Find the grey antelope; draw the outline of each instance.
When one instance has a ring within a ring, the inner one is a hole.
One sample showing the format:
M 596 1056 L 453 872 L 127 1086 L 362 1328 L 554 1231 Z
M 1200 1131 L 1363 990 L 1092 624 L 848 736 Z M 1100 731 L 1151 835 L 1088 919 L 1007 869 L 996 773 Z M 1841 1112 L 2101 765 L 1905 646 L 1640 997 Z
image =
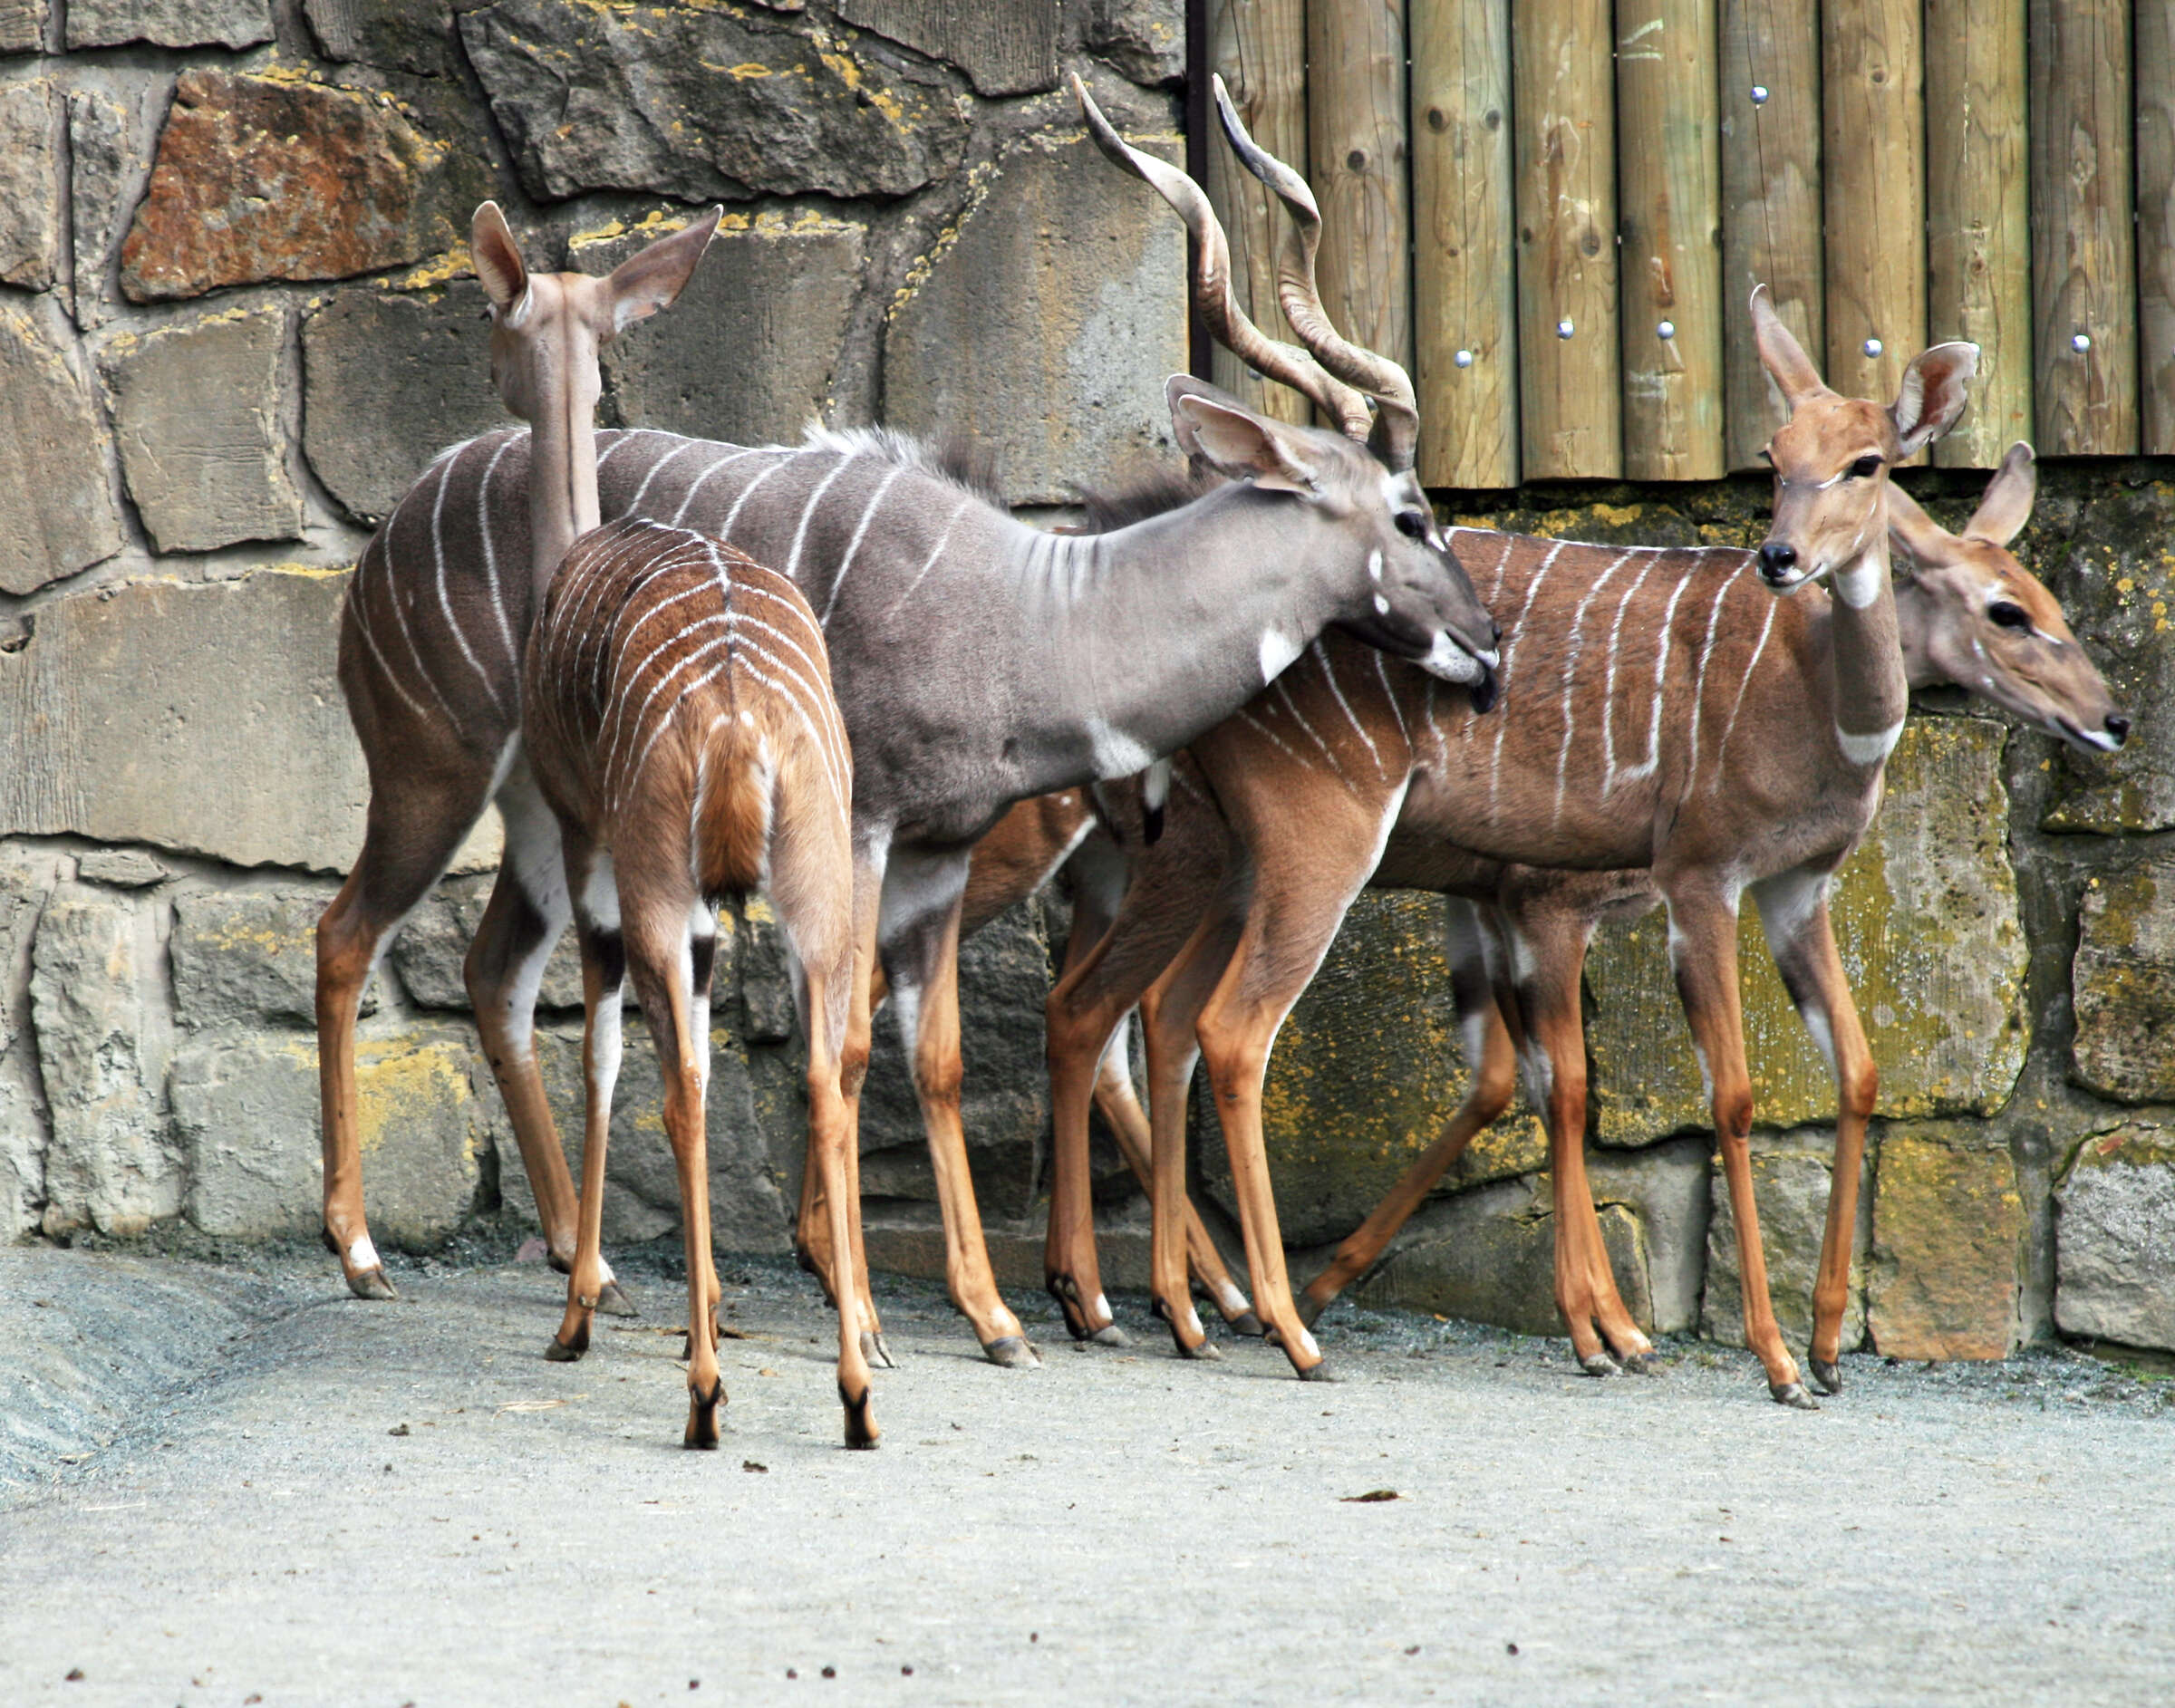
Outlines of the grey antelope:
M 796 586 L 730 546 L 646 517 L 597 523 L 594 421 L 600 348 L 632 322 L 669 304 L 693 270 L 722 210 L 639 253 L 605 277 L 529 272 L 496 205 L 485 202 L 472 221 L 472 255 L 492 305 L 492 376 L 508 407 L 539 428 L 531 485 L 533 570 L 546 590 L 527 644 L 521 683 L 528 763 L 558 827 L 584 968 L 585 1122 L 578 1236 L 564 1320 L 546 1356 L 568 1362 L 585 1352 L 604 1283 L 601 1221 L 612 1098 L 620 1060 L 623 986 L 630 975 L 660 1053 L 666 1128 L 681 1190 L 688 1290 L 688 1447 L 715 1448 L 723 1392 L 717 1362 L 705 1124 L 716 903 L 766 888 L 794 948 L 798 1005 L 808 1037 L 809 1153 L 826 1187 L 839 1328 L 838 1383 L 849 1445 L 875 1445 L 868 1369 L 860 1339 L 846 1146 L 850 1137 L 839 1073 L 854 972 L 850 757 L 817 619 Z
M 1578 1007 L 1528 1019 L 1508 979 L 1508 934 L 1516 933 L 1537 962 L 1532 987 L 1565 995 L 1578 991 L 1585 946 L 1600 919 L 1648 912 L 1661 900 L 1647 872 L 1550 871 L 1484 859 L 1448 846 L 1418 850 L 1401 822 L 1393 838 L 1405 867 L 1378 866 L 1370 885 L 1432 890 L 1448 897 L 1452 993 L 1474 1077 L 1466 1097 L 1435 1140 L 1295 1302 L 1309 1327 L 1340 1290 L 1368 1271 L 1468 1143 L 1508 1107 L 1520 1048 L 1545 1052 L 1550 1083 L 1574 1089 L 1586 1071 Z M 2091 752 L 2119 747 L 2130 728 L 2051 595 L 2005 548 L 2029 515 L 2035 480 L 2029 447 L 2013 447 L 1961 536 L 1939 528 L 1899 487 L 1890 494 L 1890 534 L 1909 553 L 1914 573 L 1895 590 L 1906 673 L 1912 688 L 1964 685 L 2057 738 Z M 977 849 L 968 893 L 969 928 L 994 916 L 1062 866 L 1075 889 L 1075 925 L 1065 972 L 1081 963 L 1114 913 L 1110 866 L 1126 855 L 1101 830 L 1084 796 L 1069 794 L 1017 806 Z M 1221 877 L 1225 828 L 1190 760 L 1181 756 L 1178 805 L 1142 876 L 1147 905 L 1128 915 L 1126 941 L 1112 952 L 1143 957 L 1151 970 L 1179 945 Z M 1587 1367 L 1601 1374 L 1615 1366 L 1610 1351 L 1635 1368 L 1649 1349 L 1622 1308 L 1608 1267 L 1573 1273 L 1567 1243 L 1559 1283 Z M 1095 1099 L 1132 1170 L 1147 1185 L 1151 1143 L 1120 1055 L 1107 1048 L 1093 1067 Z M 1424 683 L 1368 681 L 1367 661 L 1355 660 L 1364 689 L 1346 700 L 1383 751 L 1405 739 L 1397 719 L 1424 710 Z M 1184 1230 L 1193 1279 L 1242 1333 L 1260 1327 L 1189 1202 Z M 1290 687 L 1301 716 L 1343 734 L 1334 665 L 1326 658 L 1319 673 L 1294 672 Z M 1304 767 L 1282 754 L 1291 824 L 1312 822 L 1315 793 L 1342 790 L 1309 748 Z M 1106 515 L 1178 501 L 1184 484 L 1090 504 Z M 1078 1078 L 1093 1027 L 1083 1027 L 1051 1047 L 1076 1058 L 1053 1072 Z M 1832 1380 L 1841 1296 L 1814 1329 Z M 1136 859 L 1143 847 L 1136 808 L 1110 802 Z M 1558 1143 L 1584 1133 L 1583 1107 L 1573 1107 Z M 1482 551 L 1510 536 L 1462 529 Z M 1598 1226 L 1581 1250 L 1599 1253 Z
M 1754 301 L 1764 352 L 1793 408 L 1770 449 L 1778 467 L 1777 526 L 1764 559 L 1732 552 L 1626 551 L 1464 531 L 1457 537 L 1506 622 L 1504 680 L 1528 683 L 1517 716 L 1479 727 L 1455 696 L 1325 643 L 1239 715 L 1191 745 L 1203 801 L 1215 802 L 1206 861 L 1183 834 L 1148 851 L 1110 937 L 1052 993 L 1050 1038 L 1059 1170 L 1082 1166 L 1089 1069 L 1125 1009 L 1145 998 L 1155 1174 L 1155 1292 L 1183 1351 L 1206 1344 L 1184 1287 L 1184 1097 L 1196 1048 L 1207 1060 L 1245 1226 L 1254 1306 L 1305 1375 L 1321 1357 L 1290 1296 L 1262 1147 L 1259 1086 L 1270 1044 L 1362 883 L 1448 889 L 1471 858 L 1600 870 L 1646 868 L 1669 907 L 1678 989 L 1708 1071 L 1744 1264 L 1747 1333 L 1779 1400 L 1809 1404 L 1768 1308 L 1745 1143 L 1751 1112 L 1735 983 L 1735 902 L 1751 886 L 1789 983 L 1835 1065 L 1843 1102 L 1842 1178 L 1853 1181 L 1872 1072 L 1827 927 L 1825 882 L 1869 823 L 1907 697 L 1886 555 L 1886 468 L 1955 420 L 1976 352 L 1945 345 L 1917 359 L 1892 412 L 1828 393 L 1761 296 Z M 1599 1264 L 1572 1105 L 1583 1089 L 1535 1049 L 1525 1059 L 1558 1145 L 1560 1286 Z M 1782 603 L 1751 585 L 1748 571 L 1774 574 L 1793 530 L 1816 573 L 1845 575 L 1833 605 Z M 1066 1297 L 1095 1275 L 1091 1235 L 1053 1215 L 1047 1261 Z M 1509 979 L 1529 1012 L 1562 995 L 1527 988 L 1541 970 L 1531 946 L 1513 938 Z M 1582 1356 L 1600 1356 L 1580 1288 L 1563 1298 Z M 1187 852 L 1204 869 L 1184 905 L 1171 873 Z M 1174 825 L 1189 807 L 1184 786 L 1174 797 Z
M 998 1363 L 1034 1361 L 1018 1321 L 998 1295 L 981 1237 L 957 1112 L 956 944 L 960 902 L 972 844 L 1014 800 L 1136 771 L 1235 710 L 1329 625 L 1488 694 L 1495 631 L 1442 538 L 1410 464 L 1416 419 L 1406 398 L 1382 398 L 1378 449 L 1255 415 L 1210 387 L 1180 376 L 1165 387 L 1178 442 L 1232 482 L 1176 511 L 1097 538 L 1056 536 L 1021 524 L 915 442 L 887 432 L 813 430 L 800 446 L 740 447 L 640 429 L 596 434 L 598 515 L 655 518 L 738 546 L 796 583 L 821 620 L 854 758 L 856 990 L 844 1055 L 849 1115 L 856 1105 L 868 1043 L 867 974 L 880 958 L 910 1051 L 945 1213 L 949 1290 Z M 468 986 L 557 1264 L 574 1262 L 574 1193 L 532 1055 L 533 1010 L 541 968 L 570 913 L 556 829 L 522 747 L 518 661 L 541 592 L 530 562 L 531 437 L 511 430 L 445 451 L 396 507 L 362 556 L 343 615 L 340 677 L 371 772 L 364 848 L 317 934 L 326 1230 L 356 1294 L 390 1296 L 364 1219 L 354 1107 L 353 1027 L 363 980 L 392 934 L 429 890 L 486 806 L 496 800 L 506 825 L 507 854 L 467 967 Z M 1358 393 L 1254 330 L 1232 302 L 1221 242 L 1194 272 L 1194 298 L 1228 342 L 1347 420 L 1368 415 Z M 804 1187 L 802 1239 L 821 1265 L 828 1238 Z M 1206 211 L 1201 190 L 1173 172 L 1181 194 Z

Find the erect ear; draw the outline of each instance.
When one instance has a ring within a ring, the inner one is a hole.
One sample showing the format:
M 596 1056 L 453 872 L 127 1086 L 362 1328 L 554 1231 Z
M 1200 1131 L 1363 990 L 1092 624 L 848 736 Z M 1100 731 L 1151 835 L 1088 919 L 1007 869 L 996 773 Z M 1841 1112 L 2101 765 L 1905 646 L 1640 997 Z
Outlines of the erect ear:
M 693 273 L 724 211 L 720 204 L 687 228 L 654 242 L 616 267 L 605 281 L 605 293 L 613 310 L 614 333 L 672 304 Z
M 502 213 L 496 202 L 486 200 L 477 208 L 471 221 L 471 253 L 476 271 L 495 308 L 502 314 L 510 312 L 527 291 L 527 271 Z
M 1967 386 L 1976 371 L 1980 352 L 1975 343 L 1951 343 L 1937 345 L 1919 354 L 1907 368 L 1898 399 L 1889 410 L 1900 440 L 1900 455 L 1909 456 L 1948 431 L 1960 416 L 1967 400 Z
M 2029 443 L 2021 441 L 2011 447 L 1964 531 L 1967 536 L 2006 547 L 2027 522 L 2035 499 L 2036 478 L 2035 452 Z
M 1310 442 L 1305 430 L 1249 410 L 1228 395 L 1188 376 L 1177 375 L 1166 381 L 1166 396 L 1180 448 L 1228 478 L 1251 480 L 1259 488 L 1293 492 L 1310 498 L 1319 496 L 1325 464 L 1320 447 Z
M 1899 484 L 1890 481 L 1886 497 L 1888 528 L 1891 537 L 1900 542 L 1921 567 L 1941 561 L 1944 546 L 1951 536 L 1938 524 L 1935 523 Z
M 1750 301 L 1755 336 L 1755 344 L 1764 365 L 1774 380 L 1786 403 L 1793 410 L 1803 399 L 1827 390 L 1821 375 L 1775 310 L 1767 285 L 1756 285 Z

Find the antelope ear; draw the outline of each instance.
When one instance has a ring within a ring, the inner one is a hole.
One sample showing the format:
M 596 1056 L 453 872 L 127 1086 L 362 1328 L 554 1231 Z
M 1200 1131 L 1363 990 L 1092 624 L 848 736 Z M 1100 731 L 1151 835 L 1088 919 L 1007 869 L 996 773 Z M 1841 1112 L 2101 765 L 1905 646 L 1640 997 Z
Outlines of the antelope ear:
M 506 314 L 524 297 L 527 288 L 527 271 L 502 213 L 496 202 L 486 200 L 477 208 L 471 221 L 471 252 L 476 271 L 496 310 Z
M 1793 334 L 1784 323 L 1774 308 L 1769 288 L 1764 283 L 1754 288 L 1751 300 L 1751 312 L 1755 335 L 1755 344 L 1761 360 L 1781 391 L 1785 403 L 1793 409 L 1805 398 L 1825 391 L 1824 381 Z
M 689 280 L 706 248 L 724 211 L 720 204 L 686 228 L 652 243 L 622 264 L 605 279 L 604 291 L 613 311 L 614 333 L 671 305 Z
M 1166 381 L 1166 394 L 1178 442 L 1189 458 L 1197 458 L 1227 478 L 1250 480 L 1259 488 L 1292 492 L 1309 498 L 1319 497 L 1325 468 L 1322 453 L 1304 430 L 1246 409 L 1231 397 L 1188 376 L 1178 375 Z
M 2036 480 L 2035 454 L 2030 444 L 2021 441 L 2011 447 L 1964 531 L 1966 535 L 2006 548 L 2028 520 L 2035 499 Z
M 1951 536 L 1928 516 L 1901 487 L 1891 480 L 1888 486 L 1886 498 L 1889 534 L 1900 543 L 1920 568 L 1939 562 L 1943 547 Z
M 1898 399 L 1889 410 L 1900 440 L 1900 456 L 1909 456 L 1948 431 L 1960 416 L 1967 400 L 1967 383 L 1975 374 L 1980 352 L 1977 345 L 1967 342 L 1938 344 L 1919 354 L 1907 368 Z

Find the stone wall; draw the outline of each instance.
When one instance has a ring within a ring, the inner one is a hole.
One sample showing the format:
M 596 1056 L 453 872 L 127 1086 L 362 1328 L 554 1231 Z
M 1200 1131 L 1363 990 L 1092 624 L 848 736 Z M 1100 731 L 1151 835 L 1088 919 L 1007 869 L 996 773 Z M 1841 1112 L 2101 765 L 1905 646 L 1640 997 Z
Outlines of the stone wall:
M 966 434 L 998 452 L 1008 494 L 1033 507 L 1167 443 L 1160 382 L 1186 362 L 1175 222 L 1084 145 L 1060 74 L 1077 70 L 1130 132 L 1178 158 L 1180 0 L 760 0 L 657 6 L 539 0 L 24 0 L 0 12 L 0 1237 L 132 1236 L 160 1225 L 225 1241 L 309 1232 L 318 1192 L 310 929 L 358 843 L 365 783 L 330 667 L 343 577 L 371 527 L 440 446 L 501 423 L 461 233 L 477 199 L 496 196 L 537 257 L 597 271 L 712 198 L 729 205 L 722 233 L 683 302 L 610 353 L 605 418 L 747 440 L 793 437 L 810 417 Z M 1923 709 L 1893 762 L 1889 807 L 1843 885 L 1840 935 L 1884 1074 L 1865 1191 L 1851 1334 L 1896 1356 L 1990 1356 L 2048 1333 L 2175 1346 L 2175 738 L 2154 723 L 2175 693 L 2167 467 L 2054 467 L 2022 554 L 2054 584 L 2140 725 L 2122 756 L 2086 762 L 1951 696 Z M 1432 900 L 1367 897 L 1281 1042 L 1269 1106 L 1281 1203 L 1294 1245 L 1322 1249 L 1352 1228 L 1462 1091 Z M 497 854 L 487 822 L 380 970 L 363 1024 L 361 1076 L 371 1211 L 380 1239 L 424 1250 L 479 1218 L 519 1225 L 531 1204 L 466 1012 L 459 965 Z M 1597 943 L 1589 975 L 1596 1178 L 1625 1295 L 1658 1327 L 1737 1337 L 1734 1245 L 1655 921 Z M 1065 909 L 1050 897 L 998 923 L 966 951 L 968 1131 L 1000 1268 L 1010 1284 L 1037 1280 L 1049 1124 L 1039 1011 Z M 712 1153 L 720 1244 L 781 1250 L 798 1166 L 798 1092 L 778 928 L 759 904 L 732 920 L 720 976 Z M 1476 1144 L 1365 1294 L 1551 1331 L 1545 1153 L 1522 1107 Z M 1800 1335 L 1827 1182 L 1829 1089 L 1749 929 L 1747 1023 L 1761 1115 L 1754 1163 L 1780 1312 Z M 1760 483 L 1445 497 L 1451 512 L 1548 532 L 1647 544 L 1756 539 Z M 895 1044 L 884 1039 L 867 1100 L 865 1172 L 878 1260 L 937 1268 L 931 1173 Z M 669 1233 L 677 1219 L 653 1065 L 636 1042 L 623 1079 L 606 1230 L 620 1243 Z M 577 983 L 565 950 L 546 980 L 544 1060 L 559 1109 L 578 1092 Z M 1139 1201 L 1107 1149 L 1098 1157 L 1110 1271 L 1136 1281 L 1145 1248 Z M 1969 481 L 1913 475 L 1946 520 L 1968 509 Z M 1213 1136 L 1194 1147 L 1204 1202 L 1230 1205 Z

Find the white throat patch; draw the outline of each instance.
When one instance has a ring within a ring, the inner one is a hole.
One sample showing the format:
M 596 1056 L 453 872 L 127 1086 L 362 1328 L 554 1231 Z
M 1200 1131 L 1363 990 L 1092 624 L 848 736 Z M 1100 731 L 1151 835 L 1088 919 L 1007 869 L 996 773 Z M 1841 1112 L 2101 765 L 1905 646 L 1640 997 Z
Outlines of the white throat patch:
M 1854 734 L 1836 726 L 1836 734 L 1841 749 L 1847 759 L 1856 766 L 1868 767 L 1882 764 L 1898 742 L 1904 722 L 1900 719 L 1896 723 L 1884 730 L 1865 734 Z
M 1301 643 L 1272 627 L 1263 632 L 1259 643 L 1258 658 L 1264 685 L 1273 680 L 1296 660 L 1303 650 Z

